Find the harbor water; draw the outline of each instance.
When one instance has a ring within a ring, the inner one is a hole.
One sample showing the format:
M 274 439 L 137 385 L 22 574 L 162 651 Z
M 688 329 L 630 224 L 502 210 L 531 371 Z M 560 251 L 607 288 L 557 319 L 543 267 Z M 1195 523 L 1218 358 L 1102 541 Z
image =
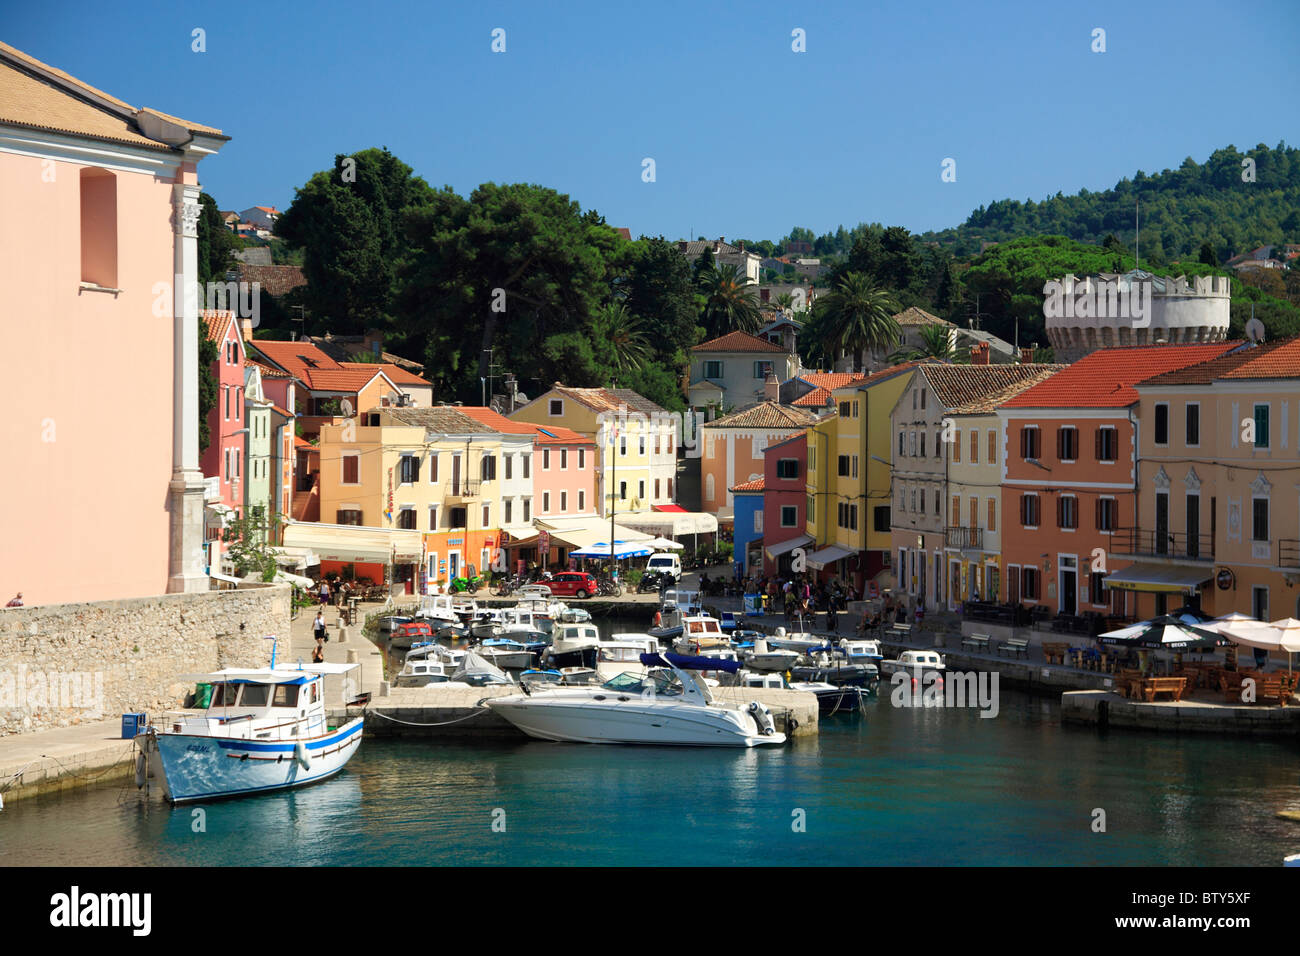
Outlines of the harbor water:
M 893 708 L 887 689 L 860 714 L 825 719 L 817 736 L 750 751 L 590 746 L 521 741 L 367 740 L 341 776 L 304 790 L 173 809 L 157 800 L 147 803 L 129 780 L 20 801 L 0 812 L 0 864 L 85 866 L 226 865 L 1192 865 L 1279 865 L 1283 855 L 1300 849 L 1300 825 L 1275 818 L 1280 810 L 1300 811 L 1300 763 L 1290 741 L 1098 732 L 1060 724 L 1056 702 L 1004 690 L 996 718 L 981 718 L 975 709 Z

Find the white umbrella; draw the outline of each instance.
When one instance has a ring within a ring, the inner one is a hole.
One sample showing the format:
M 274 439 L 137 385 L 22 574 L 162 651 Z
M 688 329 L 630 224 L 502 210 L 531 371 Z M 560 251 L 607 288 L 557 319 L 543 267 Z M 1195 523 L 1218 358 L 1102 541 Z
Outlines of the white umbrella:
M 1246 646 L 1271 651 L 1285 651 L 1288 655 L 1288 671 L 1291 667 L 1290 654 L 1300 651 L 1300 619 L 1286 618 L 1270 623 L 1251 621 L 1243 621 L 1232 624 L 1225 624 L 1217 630 L 1223 635 L 1236 643 Z
M 684 549 L 685 546 L 673 540 L 660 537 L 658 537 L 643 543 L 648 546 L 659 549 L 680 550 Z

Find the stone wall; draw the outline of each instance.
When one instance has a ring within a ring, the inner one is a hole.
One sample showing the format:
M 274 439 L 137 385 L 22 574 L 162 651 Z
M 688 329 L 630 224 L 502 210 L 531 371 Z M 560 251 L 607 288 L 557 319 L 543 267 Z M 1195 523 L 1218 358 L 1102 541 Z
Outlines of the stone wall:
M 166 595 L 117 601 L 53 605 L 0 610 L 0 736 L 86 723 L 136 711 L 151 714 L 179 707 L 194 683 L 178 679 L 183 675 L 227 667 L 255 667 L 269 664 L 271 644 L 264 636 L 278 635 L 282 651 L 287 650 L 290 631 L 290 588 L 286 585 L 254 585 L 226 591 Z

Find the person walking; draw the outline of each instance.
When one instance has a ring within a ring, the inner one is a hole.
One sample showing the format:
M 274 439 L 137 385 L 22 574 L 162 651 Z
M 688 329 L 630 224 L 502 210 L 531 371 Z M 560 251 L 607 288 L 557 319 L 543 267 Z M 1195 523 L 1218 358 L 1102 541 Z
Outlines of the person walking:
M 326 639 L 326 624 L 322 610 L 319 610 L 313 623 L 313 634 L 316 642 L 316 646 L 313 652 L 313 662 L 319 662 L 323 661 L 323 645 Z
M 323 607 L 329 604 L 330 596 L 330 588 L 327 580 L 323 579 L 322 578 L 319 589 L 319 597 L 320 605 Z

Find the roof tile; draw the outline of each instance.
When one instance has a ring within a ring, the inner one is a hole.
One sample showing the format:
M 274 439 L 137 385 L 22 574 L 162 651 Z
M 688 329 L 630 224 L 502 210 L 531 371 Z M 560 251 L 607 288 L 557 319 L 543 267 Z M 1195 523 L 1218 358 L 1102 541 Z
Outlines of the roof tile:
M 692 347 L 691 352 L 754 352 L 787 354 L 786 348 L 747 332 L 736 330 L 724 335 Z
M 804 409 L 767 401 L 704 424 L 703 428 L 730 428 L 799 429 L 807 428 L 817 422 L 818 416 Z
M 1136 402 L 1139 396 L 1133 385 L 1161 374 L 1183 368 L 1218 357 L 1238 346 L 1241 342 L 1182 345 L 1178 344 L 1102 349 L 1089 354 L 1041 383 L 1028 389 L 1004 403 L 1003 408 L 1042 408 L 1125 407 Z

